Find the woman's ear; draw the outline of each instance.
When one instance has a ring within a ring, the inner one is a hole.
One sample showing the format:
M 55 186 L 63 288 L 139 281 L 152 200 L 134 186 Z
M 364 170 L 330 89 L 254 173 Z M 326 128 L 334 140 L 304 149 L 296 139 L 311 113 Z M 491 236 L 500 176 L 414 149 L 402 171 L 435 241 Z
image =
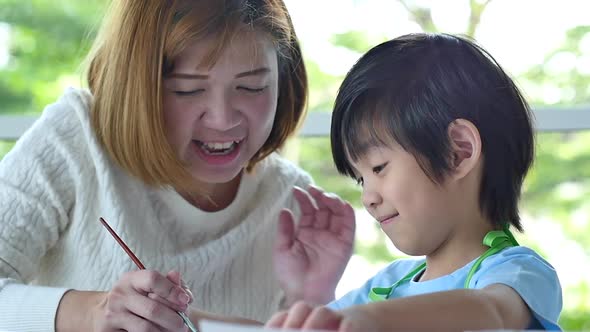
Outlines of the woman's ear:
M 450 159 L 451 173 L 451 177 L 458 179 L 462 178 L 469 174 L 478 165 L 482 155 L 482 146 L 479 131 L 472 122 L 464 119 L 456 119 L 448 125 L 448 133 L 451 151 Z

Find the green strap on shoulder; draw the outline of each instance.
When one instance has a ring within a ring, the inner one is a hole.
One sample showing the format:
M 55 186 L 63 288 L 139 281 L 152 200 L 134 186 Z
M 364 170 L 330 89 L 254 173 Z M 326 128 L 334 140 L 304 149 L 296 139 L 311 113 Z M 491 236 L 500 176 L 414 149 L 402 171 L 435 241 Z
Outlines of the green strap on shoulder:
M 379 287 L 371 288 L 368 296 L 370 300 L 374 302 L 386 300 L 393 292 L 397 286 L 410 280 L 417 274 L 426 268 L 426 263 L 424 262 L 414 269 L 401 279 L 395 283 L 390 287 Z
M 483 244 L 489 247 L 491 247 L 478 258 L 470 270 L 468 274 L 464 284 L 464 288 L 468 288 L 472 278 L 479 268 L 481 264 L 486 258 L 495 254 L 499 252 L 508 247 L 519 246 L 519 244 L 514 237 L 510 231 L 506 223 L 502 231 L 492 231 L 487 233 L 483 240 Z
M 469 288 L 470 281 L 479 268 L 481 264 L 486 258 L 495 254 L 508 247 L 519 246 L 519 244 L 509 230 L 509 225 L 505 224 L 502 231 L 492 231 L 487 233 L 483 240 L 483 244 L 490 248 L 475 261 L 468 274 L 464 284 L 464 288 Z M 426 263 L 424 262 L 415 268 L 390 287 L 379 287 L 371 288 L 368 295 L 369 299 L 374 302 L 382 301 L 388 299 L 397 287 L 401 284 L 409 281 L 426 268 Z

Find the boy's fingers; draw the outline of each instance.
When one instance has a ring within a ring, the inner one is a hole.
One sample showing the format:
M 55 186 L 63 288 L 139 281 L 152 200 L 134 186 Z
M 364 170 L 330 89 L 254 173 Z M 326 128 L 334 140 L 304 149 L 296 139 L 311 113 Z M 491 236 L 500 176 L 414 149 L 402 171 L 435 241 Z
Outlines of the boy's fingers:
M 330 222 L 331 212 L 327 210 L 323 209 L 320 209 L 316 214 L 314 219 L 313 217 L 313 224 L 311 225 L 314 229 L 321 230 L 326 230 L 330 226 Z
M 280 212 L 279 221 L 277 229 L 277 236 L 275 244 L 275 248 L 279 250 L 285 250 L 290 249 L 293 245 L 295 234 L 295 227 L 294 218 L 290 210 L 284 209 Z
M 333 330 L 337 330 L 339 327 L 341 319 L 342 319 L 340 315 L 338 315 L 329 309 L 325 307 L 319 307 L 314 309 L 302 327 L 302 329 Z
M 302 302 L 297 302 L 299 303 L 294 304 L 289 311 L 288 316 L 285 320 L 282 327 L 284 328 L 299 329 L 302 327 L 312 310 L 310 306 Z
M 318 208 L 325 207 L 335 214 L 342 214 L 348 211 L 349 204 L 347 203 L 338 196 L 334 194 L 323 192 L 325 191 L 313 186 L 309 186 L 309 193 L 315 200 L 318 204 Z
M 265 327 L 270 328 L 281 328 L 288 315 L 288 311 L 283 311 L 275 314 L 269 319 L 265 325 Z
M 317 209 L 316 203 L 310 195 L 304 190 L 300 188 L 295 186 L 293 190 L 293 194 L 299 205 L 301 211 L 303 215 L 310 214 L 314 214 Z
M 344 216 L 345 215 L 354 215 L 354 210 L 351 205 L 347 202 L 336 196 L 335 197 L 331 197 L 324 195 L 321 200 L 330 210 L 330 211 L 336 215 Z

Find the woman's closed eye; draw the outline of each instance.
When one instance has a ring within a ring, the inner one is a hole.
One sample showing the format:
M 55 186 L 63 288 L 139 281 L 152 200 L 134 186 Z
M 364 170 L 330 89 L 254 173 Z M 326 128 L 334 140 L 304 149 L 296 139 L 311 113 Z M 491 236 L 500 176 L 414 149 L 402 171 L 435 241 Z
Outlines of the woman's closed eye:
M 239 90 L 246 91 L 244 92 L 255 94 L 263 92 L 268 86 L 260 87 L 261 88 L 256 87 L 238 86 L 237 89 Z
M 202 89 L 195 89 L 193 90 L 177 90 L 173 91 L 174 93 L 175 94 L 179 96 L 191 96 L 196 95 L 206 90 Z

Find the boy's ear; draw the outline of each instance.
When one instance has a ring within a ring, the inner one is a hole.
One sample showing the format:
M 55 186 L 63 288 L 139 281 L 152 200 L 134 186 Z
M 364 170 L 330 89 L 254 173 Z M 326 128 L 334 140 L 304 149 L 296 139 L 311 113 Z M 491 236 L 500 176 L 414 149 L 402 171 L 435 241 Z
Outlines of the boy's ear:
M 451 177 L 458 179 L 465 177 L 468 174 L 477 166 L 481 158 L 482 148 L 481 139 L 478 128 L 471 122 L 464 119 L 457 119 L 450 123 L 448 129 L 451 151 L 451 158 L 450 162 L 451 170 Z

